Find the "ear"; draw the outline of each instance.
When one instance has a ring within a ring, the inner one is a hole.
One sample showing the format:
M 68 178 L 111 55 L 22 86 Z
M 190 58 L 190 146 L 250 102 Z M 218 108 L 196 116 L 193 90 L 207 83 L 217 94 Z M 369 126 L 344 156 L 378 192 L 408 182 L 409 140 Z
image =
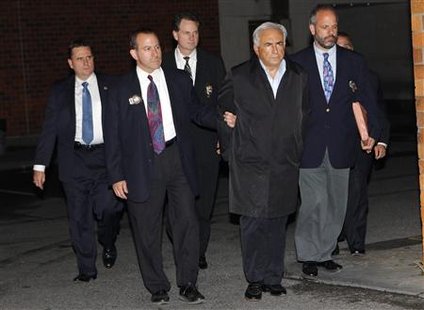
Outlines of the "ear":
M 68 64 L 71 69 L 74 69 L 73 66 L 72 60 L 70 59 L 68 59 Z
M 135 49 L 131 49 L 130 51 L 130 55 L 131 55 L 133 59 L 137 61 L 138 59 L 138 57 Z
M 312 24 L 310 24 L 309 27 L 309 29 L 312 35 L 314 36 L 315 34 L 315 26 Z
M 177 31 L 173 30 L 172 33 L 174 39 L 178 42 L 178 35 Z
M 253 47 L 255 53 L 259 58 L 259 47 L 255 45 Z

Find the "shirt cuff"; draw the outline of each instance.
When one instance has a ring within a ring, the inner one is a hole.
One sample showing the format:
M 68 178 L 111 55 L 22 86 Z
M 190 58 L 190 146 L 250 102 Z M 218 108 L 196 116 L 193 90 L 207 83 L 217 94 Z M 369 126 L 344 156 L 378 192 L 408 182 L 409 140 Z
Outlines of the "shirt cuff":
M 386 143 L 382 142 L 378 142 L 377 145 L 380 145 L 387 149 L 387 145 L 388 146 Z
M 34 171 L 45 172 L 45 165 L 34 165 L 33 168 Z

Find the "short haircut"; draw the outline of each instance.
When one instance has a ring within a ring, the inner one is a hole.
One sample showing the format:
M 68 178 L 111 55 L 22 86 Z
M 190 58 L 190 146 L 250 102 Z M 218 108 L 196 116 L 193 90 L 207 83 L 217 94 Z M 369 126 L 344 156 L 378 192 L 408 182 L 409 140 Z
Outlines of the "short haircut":
M 68 46 L 68 58 L 71 59 L 72 57 L 73 50 L 74 48 L 83 47 L 88 47 L 92 51 L 91 45 L 84 40 L 82 39 L 75 39 L 70 42 Z
M 181 22 L 183 19 L 195 22 L 199 27 L 200 25 L 200 20 L 197 15 L 192 12 L 186 11 L 185 12 L 181 12 L 174 15 L 172 22 L 172 30 L 178 32 Z
M 352 41 L 350 36 L 347 32 L 339 31 L 338 34 L 338 36 L 341 36 L 346 38 L 350 41 Z
M 338 16 L 335 8 L 334 7 L 334 6 L 326 4 L 320 4 L 314 7 L 314 8 L 311 12 L 309 20 L 309 24 L 316 24 L 316 16 L 319 11 L 330 11 L 334 13 L 336 17 L 337 21 L 338 20 Z
M 158 37 L 157 35 L 152 29 L 148 28 L 138 28 L 138 29 L 131 33 L 130 36 L 130 48 L 133 49 L 137 49 L 137 44 L 136 40 L 138 35 L 141 34 L 153 34 L 157 37 Z
M 269 29 L 275 29 L 281 32 L 284 36 L 284 45 L 286 44 L 287 32 L 286 28 L 282 25 L 277 23 L 269 22 L 264 22 L 255 29 L 252 35 L 252 39 L 255 46 L 259 46 L 259 38 L 262 32 L 263 31 Z

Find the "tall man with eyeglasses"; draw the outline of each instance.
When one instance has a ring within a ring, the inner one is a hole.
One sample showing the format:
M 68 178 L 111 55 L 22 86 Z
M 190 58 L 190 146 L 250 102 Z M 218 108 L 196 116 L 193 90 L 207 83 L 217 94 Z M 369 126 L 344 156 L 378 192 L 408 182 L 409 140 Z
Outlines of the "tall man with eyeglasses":
M 94 58 L 90 45 L 80 39 L 69 43 L 68 65 L 75 73 L 54 84 L 50 93 L 43 127 L 36 151 L 33 172 L 33 181 L 36 187 L 43 189 L 46 178 L 45 168 L 49 166 L 55 149 L 57 149 L 57 158 L 59 170 L 59 178 L 63 185 L 66 198 L 66 205 L 69 222 L 69 229 L 73 249 L 76 255 L 79 273 L 73 280 L 86 282 L 96 279 L 97 275 L 96 263 L 97 249 L 95 226 L 97 220 L 97 237 L 99 242 L 103 247 L 102 257 L 104 266 L 109 269 L 114 265 L 117 255 L 115 243 L 119 228 L 119 223 L 122 206 L 108 185 L 106 170 L 103 130 L 104 109 L 108 102 L 108 93 L 112 82 L 110 77 L 94 73 Z

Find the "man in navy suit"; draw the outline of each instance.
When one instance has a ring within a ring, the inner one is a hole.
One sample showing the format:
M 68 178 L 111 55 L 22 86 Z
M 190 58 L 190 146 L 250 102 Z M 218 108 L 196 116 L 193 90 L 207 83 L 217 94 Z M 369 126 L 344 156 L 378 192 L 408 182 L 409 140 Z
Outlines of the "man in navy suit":
M 195 197 L 198 193 L 194 153 L 194 144 L 192 140 L 191 121 L 196 121 L 207 127 L 216 128 L 216 110 L 201 109 L 190 77 L 182 70 L 161 68 L 162 53 L 158 37 L 151 29 L 141 29 L 132 33 L 130 45 L 130 54 L 137 64 L 135 69 L 123 76 L 113 95 L 111 108 L 107 114 L 106 146 L 107 152 L 107 163 L 110 181 L 117 196 L 127 200 L 128 210 L 137 252 L 138 260 L 144 284 L 152 295 L 151 302 L 159 304 L 168 303 L 170 284 L 163 270 L 161 247 L 162 223 L 165 199 L 168 201 L 167 216 L 171 225 L 177 273 L 177 284 L 180 288 L 180 299 L 189 303 L 203 303 L 204 297 L 196 288 L 199 256 L 199 228 L 194 202 Z
M 314 40 L 313 45 L 293 55 L 292 59 L 299 64 L 309 73 L 309 99 L 312 111 L 306 125 L 304 150 L 300 166 L 300 183 L 301 204 L 298 215 L 295 236 L 295 242 L 298 260 L 303 262 L 303 275 L 317 277 L 319 266 L 331 271 L 339 270 L 343 267 L 332 260 L 331 254 L 336 245 L 338 236 L 342 228 L 346 210 L 350 167 L 354 164 L 357 153 L 356 149 L 360 143 L 365 151 L 370 152 L 375 142 L 374 138 L 379 137 L 379 127 L 376 118 L 376 103 L 369 84 L 368 69 L 361 55 L 336 46 L 338 21 L 335 9 L 327 5 L 318 5 L 311 13 L 309 28 Z M 369 131 L 369 138 L 363 141 L 360 140 L 351 106 L 354 101 L 360 102 L 368 111 Z
M 111 268 L 114 264 L 117 255 L 115 243 L 119 228 L 120 215 L 122 208 L 108 184 L 105 159 L 103 132 L 104 126 L 103 121 L 104 109 L 108 102 L 108 94 L 111 83 L 110 77 L 94 73 L 94 58 L 90 46 L 83 41 L 79 40 L 70 43 L 68 65 L 75 72 L 67 78 L 54 84 L 50 94 L 43 128 L 36 151 L 33 179 L 36 186 L 43 190 L 45 179 L 45 169 L 49 164 L 56 146 L 59 169 L 59 178 L 62 182 L 66 197 L 71 239 L 73 248 L 76 253 L 79 273 L 74 280 L 87 282 L 97 278 L 96 255 L 95 223 L 97 219 L 98 240 L 103 246 L 103 262 L 106 268 Z M 91 111 L 88 115 L 84 110 L 84 94 Z M 83 119 L 87 120 L 88 127 L 84 125 Z M 84 134 L 88 131 L 89 135 Z
M 178 44 L 174 51 L 164 54 L 162 67 L 167 68 L 175 68 L 186 70 L 191 77 L 198 97 L 202 105 L 207 105 L 216 110 L 218 90 L 225 76 L 225 69 L 222 59 L 205 51 L 197 47 L 199 40 L 199 31 L 200 21 L 198 17 L 192 13 L 188 12 L 182 12 L 174 16 L 173 25 L 173 36 Z M 210 236 L 211 224 L 211 220 L 215 199 L 218 178 L 220 157 L 217 153 L 217 131 L 197 125 L 193 123 L 192 128 L 195 150 L 195 156 L 199 185 L 199 194 L 195 202 L 199 220 L 200 246 L 199 251 L 199 268 L 203 269 L 207 268 L 206 252 Z

